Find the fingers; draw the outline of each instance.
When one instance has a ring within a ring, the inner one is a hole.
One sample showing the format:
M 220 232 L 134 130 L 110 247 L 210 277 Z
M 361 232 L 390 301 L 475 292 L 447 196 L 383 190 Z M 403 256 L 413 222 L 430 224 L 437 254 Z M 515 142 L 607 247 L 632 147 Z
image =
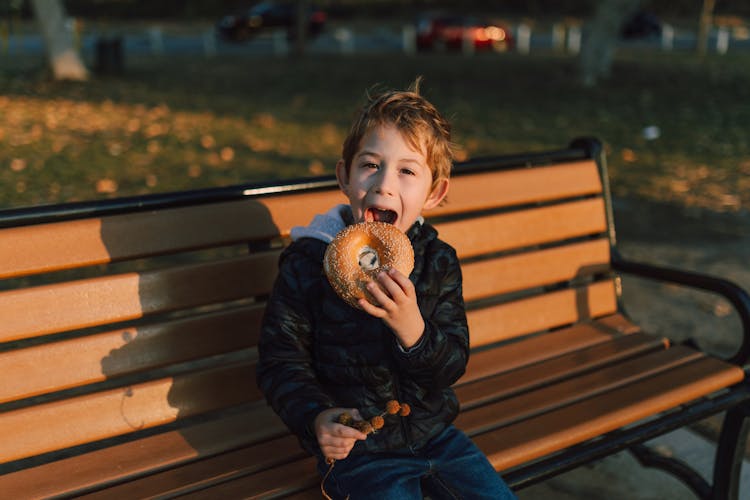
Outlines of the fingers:
M 386 312 L 382 309 L 374 305 L 369 302 L 365 298 L 361 298 L 358 300 L 358 304 L 362 310 L 374 317 L 382 319 L 386 318 Z
M 347 457 L 357 440 L 365 440 L 367 435 L 351 427 L 333 422 L 331 422 L 323 427 L 322 431 L 318 436 L 318 440 L 321 450 L 325 457 L 335 459 L 343 459 Z M 349 408 L 348 412 L 357 420 L 361 420 L 361 416 L 358 410 Z
M 323 455 L 328 458 L 339 460 L 346 458 L 350 453 L 355 441 L 353 441 L 346 443 L 336 443 L 322 444 L 320 445 Z
M 319 440 L 319 444 L 321 447 L 321 449 L 327 449 L 334 450 L 340 452 L 344 452 L 348 453 L 354 445 L 358 439 L 353 438 L 349 438 L 332 436 L 324 436 Z
M 333 429 L 332 435 L 337 438 L 352 440 L 363 440 L 367 439 L 367 435 L 360 431 L 352 427 L 345 425 L 339 424 L 335 424 L 334 431 Z
M 373 281 L 368 283 L 367 288 L 373 301 L 373 303 L 363 298 L 359 300 L 358 304 L 364 311 L 373 316 L 386 320 L 389 316 L 394 314 L 402 307 L 407 305 L 412 302 L 416 303 L 416 297 L 414 285 L 407 277 L 394 268 L 380 272 Z
M 395 268 L 389 269 L 387 274 L 400 288 L 405 294 L 410 295 L 412 291 L 413 293 L 414 287 L 413 283 L 409 279 L 409 278 Z
M 343 459 L 347 457 L 358 440 L 364 440 L 368 438 L 366 434 L 352 427 L 338 423 L 337 420 L 340 415 L 345 412 L 350 414 L 356 420 L 362 420 L 360 412 L 355 408 L 330 408 L 323 411 L 316 416 L 314 423 L 315 432 L 321 451 L 326 458 L 337 460 Z
M 404 299 L 414 295 L 414 286 L 411 281 L 396 269 L 390 269 L 387 271 L 380 272 L 376 277 L 376 281 L 371 281 L 368 285 L 368 290 L 383 308 L 388 306 L 389 300 L 400 304 Z

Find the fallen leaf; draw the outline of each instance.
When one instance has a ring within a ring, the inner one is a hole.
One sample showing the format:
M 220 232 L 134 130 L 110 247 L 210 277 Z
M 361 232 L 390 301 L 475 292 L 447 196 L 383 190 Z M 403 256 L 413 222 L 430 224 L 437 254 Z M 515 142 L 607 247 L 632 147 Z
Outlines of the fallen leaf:
M 201 145 L 206 149 L 210 149 L 214 147 L 216 143 L 215 138 L 211 135 L 203 135 L 201 138 Z
M 223 147 L 220 152 L 220 156 L 223 161 L 228 162 L 234 159 L 235 155 L 233 148 L 229 147 Z
M 670 186 L 672 191 L 678 193 L 684 193 L 690 190 L 690 187 L 688 182 L 684 180 L 671 180 Z
M 19 172 L 23 171 L 27 167 L 27 163 L 25 159 L 17 158 L 15 158 L 11 160 L 10 165 L 10 169 L 15 172 Z
M 621 152 L 621 156 L 623 160 L 623 161 L 631 163 L 636 161 L 637 160 L 637 156 L 635 152 L 631 149 L 627 148 L 624 148 Z
M 192 178 L 196 178 L 200 176 L 202 172 L 201 166 L 198 164 L 192 164 L 188 166 L 188 176 Z
M 96 182 L 96 192 L 102 194 L 109 194 L 116 193 L 118 189 L 118 184 L 113 179 L 101 179 Z
M 315 175 L 319 175 L 323 174 L 325 169 L 323 163 L 319 160 L 315 160 L 311 161 L 308 167 L 308 169 L 309 173 Z

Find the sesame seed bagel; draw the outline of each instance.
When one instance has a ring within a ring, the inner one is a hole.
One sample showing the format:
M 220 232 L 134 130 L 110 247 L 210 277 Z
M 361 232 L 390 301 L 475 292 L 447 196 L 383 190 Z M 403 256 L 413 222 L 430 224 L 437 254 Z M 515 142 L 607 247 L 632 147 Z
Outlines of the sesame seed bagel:
M 324 258 L 324 271 L 331 285 L 338 295 L 352 306 L 359 307 L 358 300 L 363 297 L 372 303 L 378 303 L 367 290 L 366 285 L 377 276 L 379 272 L 392 268 L 396 269 L 406 276 L 410 275 L 414 265 L 414 253 L 411 243 L 406 235 L 393 225 L 383 222 L 362 222 L 347 227 L 339 232 L 327 248 Z

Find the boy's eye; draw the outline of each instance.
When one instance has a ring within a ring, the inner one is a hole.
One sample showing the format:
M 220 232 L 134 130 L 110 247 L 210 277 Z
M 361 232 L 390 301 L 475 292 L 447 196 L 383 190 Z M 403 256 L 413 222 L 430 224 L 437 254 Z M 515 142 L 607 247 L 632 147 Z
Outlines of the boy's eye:
M 375 163 L 370 162 L 366 162 L 363 166 L 364 168 L 369 169 L 374 169 L 378 168 L 378 165 Z
M 404 168 L 400 171 L 404 174 L 407 175 L 416 175 L 414 171 L 414 170 L 408 168 Z

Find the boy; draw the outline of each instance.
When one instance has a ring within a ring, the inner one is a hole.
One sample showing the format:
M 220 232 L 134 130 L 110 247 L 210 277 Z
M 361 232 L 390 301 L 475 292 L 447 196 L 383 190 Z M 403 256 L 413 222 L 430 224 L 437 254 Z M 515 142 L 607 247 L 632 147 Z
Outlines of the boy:
M 390 91 L 371 97 L 359 113 L 343 145 L 343 158 L 335 165 L 339 186 L 350 202 L 315 217 L 309 227 L 292 229 L 292 242 L 280 259 L 280 272 L 266 310 L 259 347 L 258 383 L 271 405 L 308 451 L 317 457 L 325 491 L 335 498 L 365 499 L 422 498 L 422 487 L 433 498 L 515 498 L 483 455 L 465 435 L 451 424 L 458 411 L 458 402 L 451 386 L 464 373 L 469 353 L 468 331 L 462 293 L 461 273 L 455 250 L 437 238 L 437 231 L 424 221 L 421 212 L 441 204 L 448 191 L 452 156 L 449 124 L 419 92 L 419 78 L 408 91 Z M 348 224 L 375 220 L 389 222 L 407 234 L 415 250 L 415 267 L 409 278 L 394 270 L 380 273 L 368 286 L 377 304 L 360 298 L 359 309 L 351 307 L 335 294 L 321 268 L 327 244 Z M 388 420 L 383 428 L 369 435 L 336 421 L 346 411 L 359 420 L 382 414 L 387 402 L 393 400 L 409 404 L 410 415 Z

